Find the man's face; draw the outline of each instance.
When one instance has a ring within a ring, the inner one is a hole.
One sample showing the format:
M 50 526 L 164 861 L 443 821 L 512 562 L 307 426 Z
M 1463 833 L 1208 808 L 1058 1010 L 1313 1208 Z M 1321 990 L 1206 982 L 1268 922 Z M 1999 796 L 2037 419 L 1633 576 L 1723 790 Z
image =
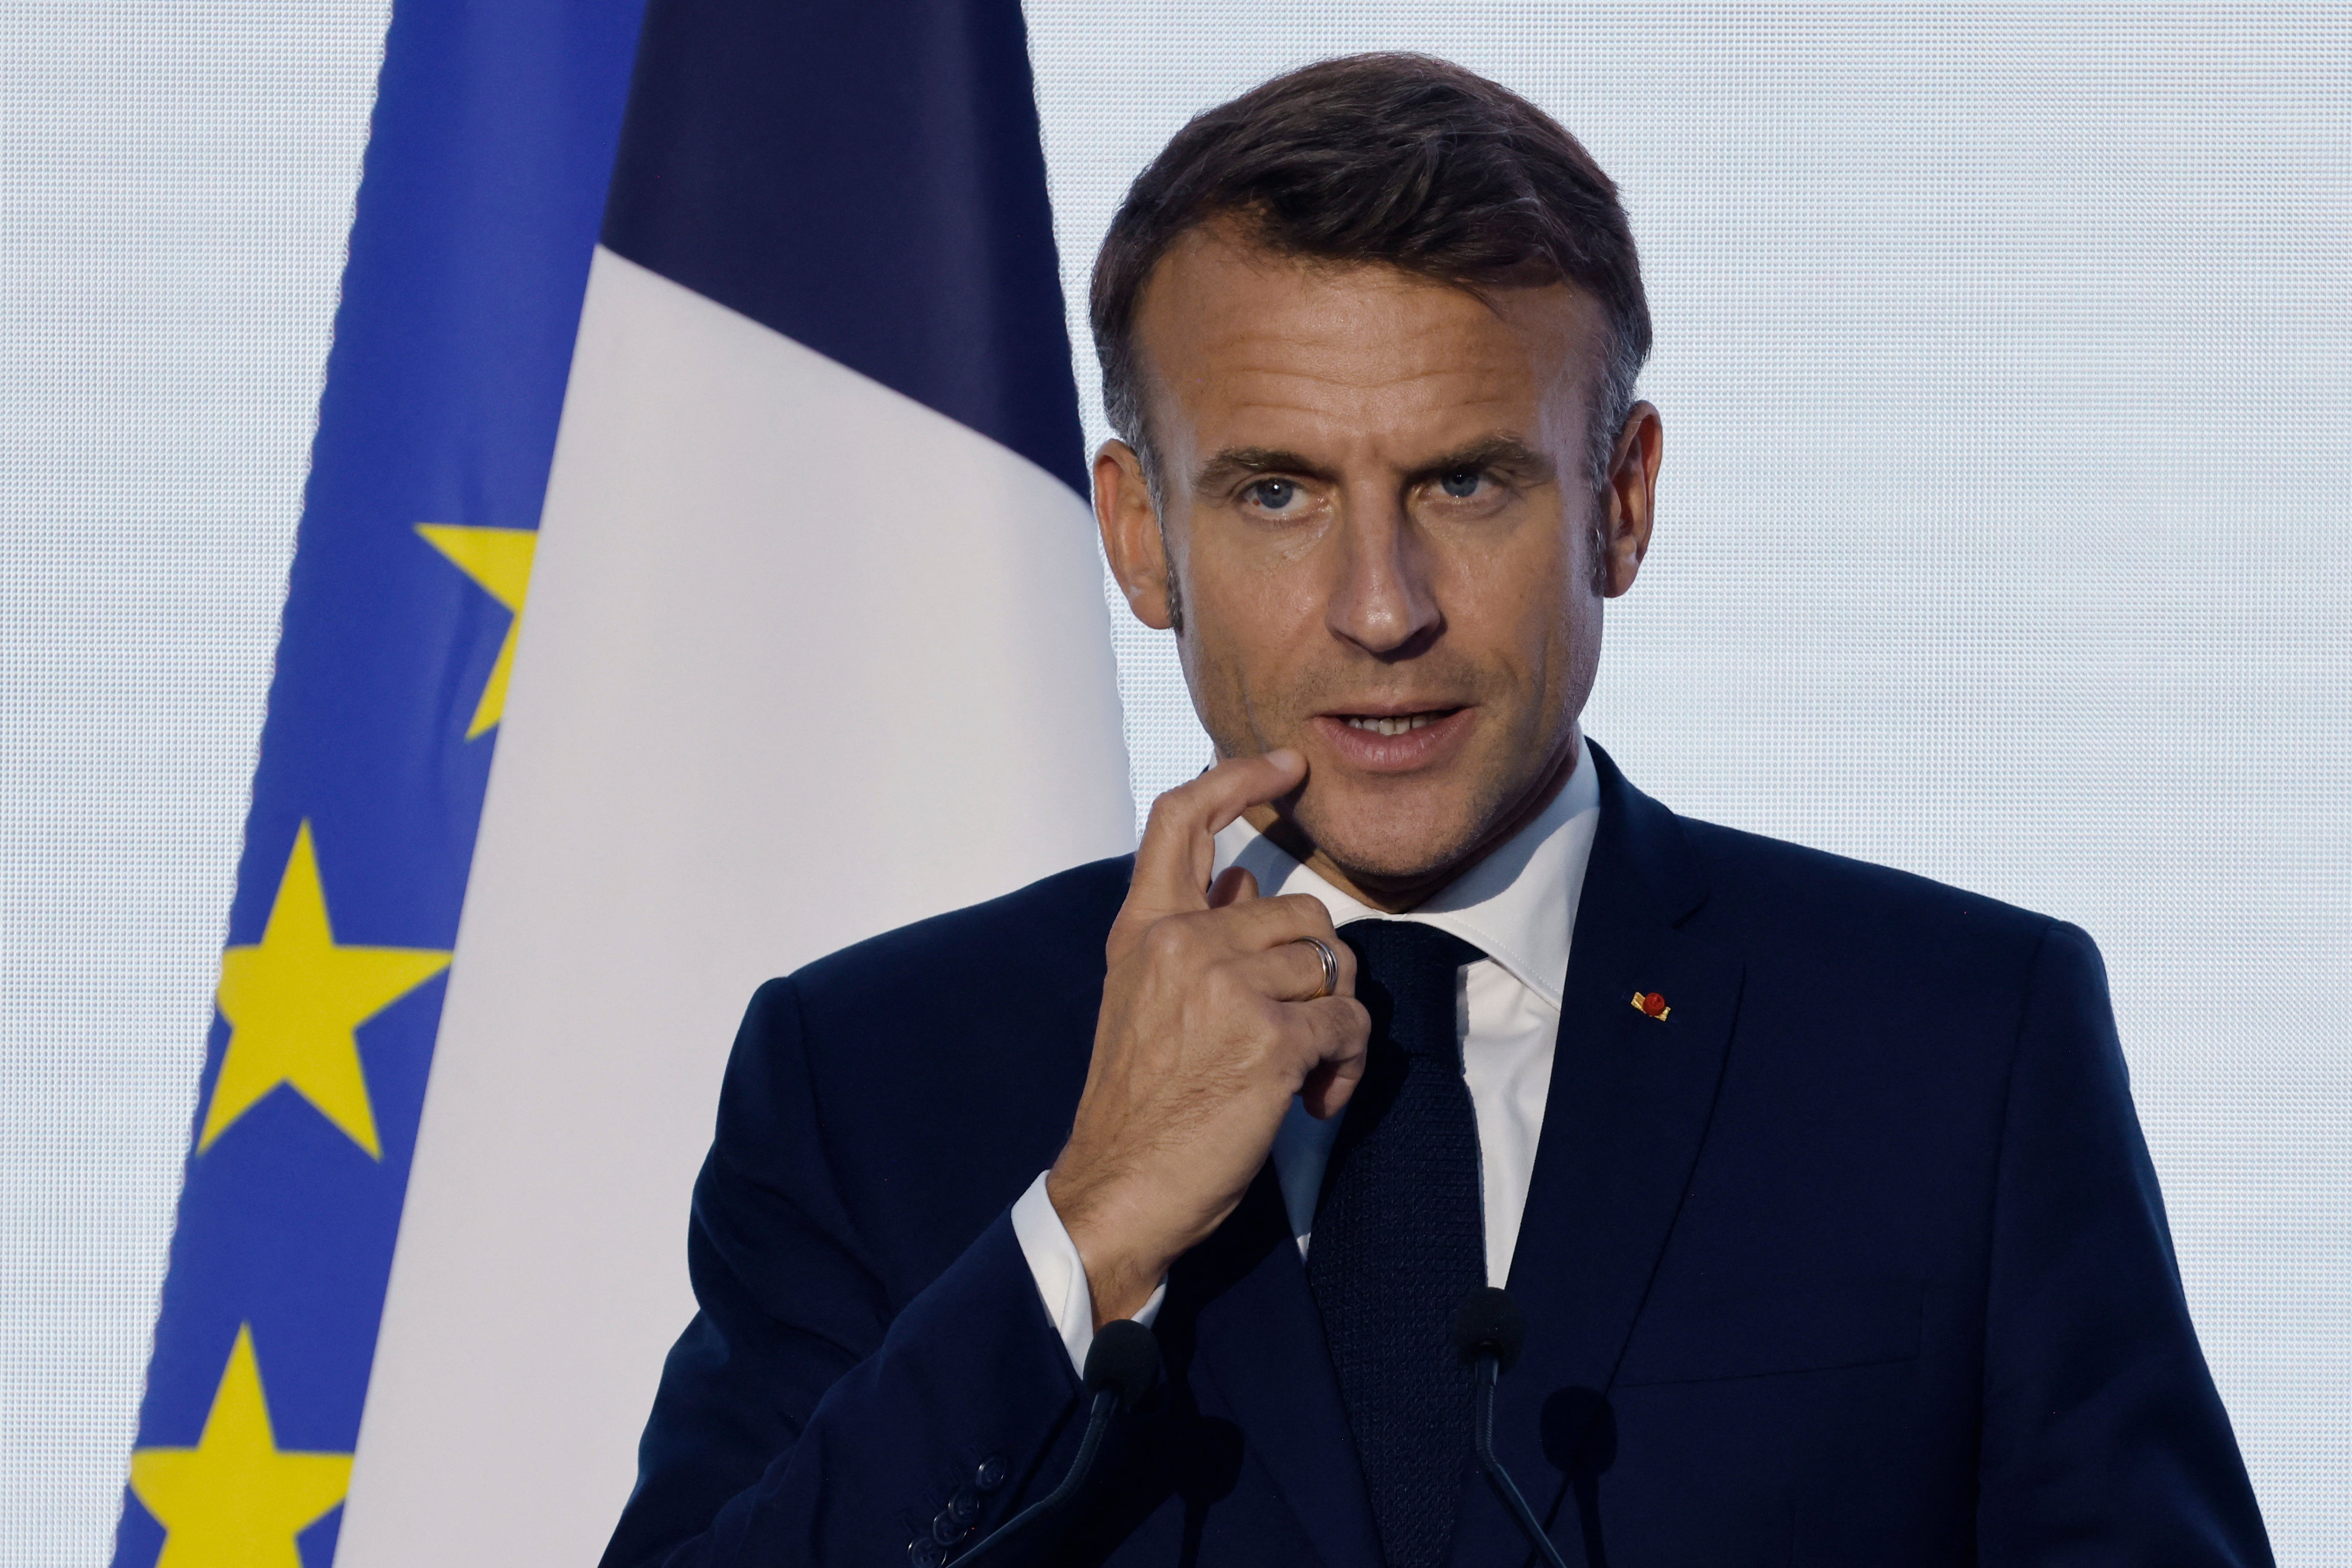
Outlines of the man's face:
M 1291 834 L 1358 889 L 1402 908 L 1517 828 L 1563 781 L 1601 646 L 1601 601 L 1630 587 L 1646 543 L 1659 442 L 1655 412 L 1643 405 L 1619 438 L 1610 485 L 1596 492 L 1586 465 L 1587 418 L 1607 331 L 1599 305 L 1570 287 L 1501 290 L 1486 300 L 1382 266 L 1336 268 L 1267 255 L 1221 225 L 1181 240 L 1150 279 L 1138 319 L 1149 416 L 1168 516 L 1157 519 L 1133 452 L 1114 441 L 1097 458 L 1097 506 L 1112 565 L 1140 619 L 1165 627 L 1180 605 L 1179 649 L 1197 712 L 1223 758 L 1294 747 L 1309 763 L 1304 789 L 1282 805 Z

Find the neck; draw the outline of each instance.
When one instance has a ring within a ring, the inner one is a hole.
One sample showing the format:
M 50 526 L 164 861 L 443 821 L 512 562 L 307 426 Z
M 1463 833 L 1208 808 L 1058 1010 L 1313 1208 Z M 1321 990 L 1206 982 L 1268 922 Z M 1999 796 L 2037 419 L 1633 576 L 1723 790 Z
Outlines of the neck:
M 1508 809 L 1497 816 L 1463 854 L 1430 870 L 1402 876 L 1386 876 L 1340 865 L 1310 838 L 1294 819 L 1265 805 L 1250 807 L 1244 815 L 1259 832 L 1338 890 L 1375 910 L 1394 915 L 1411 911 L 1443 891 L 1512 838 L 1550 805 L 1573 775 L 1580 751 L 1580 726 L 1571 725 L 1561 752 L 1531 788 Z

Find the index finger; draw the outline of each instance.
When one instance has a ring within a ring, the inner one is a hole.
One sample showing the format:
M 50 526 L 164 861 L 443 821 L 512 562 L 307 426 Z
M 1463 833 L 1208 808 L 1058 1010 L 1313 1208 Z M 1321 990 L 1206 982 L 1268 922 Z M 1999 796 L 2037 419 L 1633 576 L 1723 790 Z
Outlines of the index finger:
M 1279 798 L 1303 782 L 1307 769 L 1301 754 L 1281 747 L 1262 756 L 1231 759 L 1157 797 L 1138 850 L 1129 896 L 1121 914 L 1154 919 L 1207 909 L 1206 889 L 1214 865 L 1213 837 L 1249 806 Z

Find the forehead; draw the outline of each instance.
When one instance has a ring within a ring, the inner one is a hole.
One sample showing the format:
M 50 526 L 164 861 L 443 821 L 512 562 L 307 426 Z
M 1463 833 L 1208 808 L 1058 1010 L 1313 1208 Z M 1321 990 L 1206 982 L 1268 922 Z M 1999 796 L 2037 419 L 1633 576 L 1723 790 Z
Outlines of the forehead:
M 1183 236 L 1154 271 L 1139 303 L 1137 342 L 1155 437 L 1174 458 L 1236 444 L 1425 444 L 1439 447 L 1502 429 L 1549 444 L 1580 438 L 1587 390 L 1604 346 L 1605 319 L 1591 297 L 1565 285 L 1474 292 L 1377 263 L 1341 265 L 1276 255 L 1249 244 L 1228 227 L 1212 225 Z

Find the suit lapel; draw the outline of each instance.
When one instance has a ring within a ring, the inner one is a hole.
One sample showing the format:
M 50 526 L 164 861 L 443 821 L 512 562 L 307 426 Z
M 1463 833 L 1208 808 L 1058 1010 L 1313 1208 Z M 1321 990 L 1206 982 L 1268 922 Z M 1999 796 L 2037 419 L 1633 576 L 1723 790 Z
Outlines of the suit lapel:
M 1181 1260 L 1172 1272 L 1159 1330 L 1172 1365 L 1189 1362 L 1198 1379 L 1200 1404 L 1208 1414 L 1222 1406 L 1245 1436 L 1246 1451 L 1268 1474 L 1276 1490 L 1298 1517 L 1327 1568 L 1379 1568 L 1381 1555 L 1366 1489 L 1303 1267 L 1271 1165 L 1262 1170 L 1239 1208 L 1213 1238 Z
M 1528 1324 L 1523 1354 L 1498 1391 L 1496 1437 L 1498 1454 L 1540 1516 L 1550 1516 L 1567 1492 L 1572 1452 L 1599 1436 L 1591 1431 L 1685 1192 L 1713 1109 L 1741 990 L 1741 961 L 1675 929 L 1706 897 L 1706 886 L 1672 813 L 1633 788 L 1597 745 L 1602 812 L 1580 900 L 1545 1121 L 1508 1285 Z M 1462 1564 L 1525 1561 L 1527 1544 L 1482 1478 L 1472 1478 L 1452 1558 Z M 1635 993 L 1658 994 L 1668 1012 L 1657 1018 L 1634 1006 Z M 1562 1519 L 1553 1533 L 1572 1554 L 1576 1524 Z

